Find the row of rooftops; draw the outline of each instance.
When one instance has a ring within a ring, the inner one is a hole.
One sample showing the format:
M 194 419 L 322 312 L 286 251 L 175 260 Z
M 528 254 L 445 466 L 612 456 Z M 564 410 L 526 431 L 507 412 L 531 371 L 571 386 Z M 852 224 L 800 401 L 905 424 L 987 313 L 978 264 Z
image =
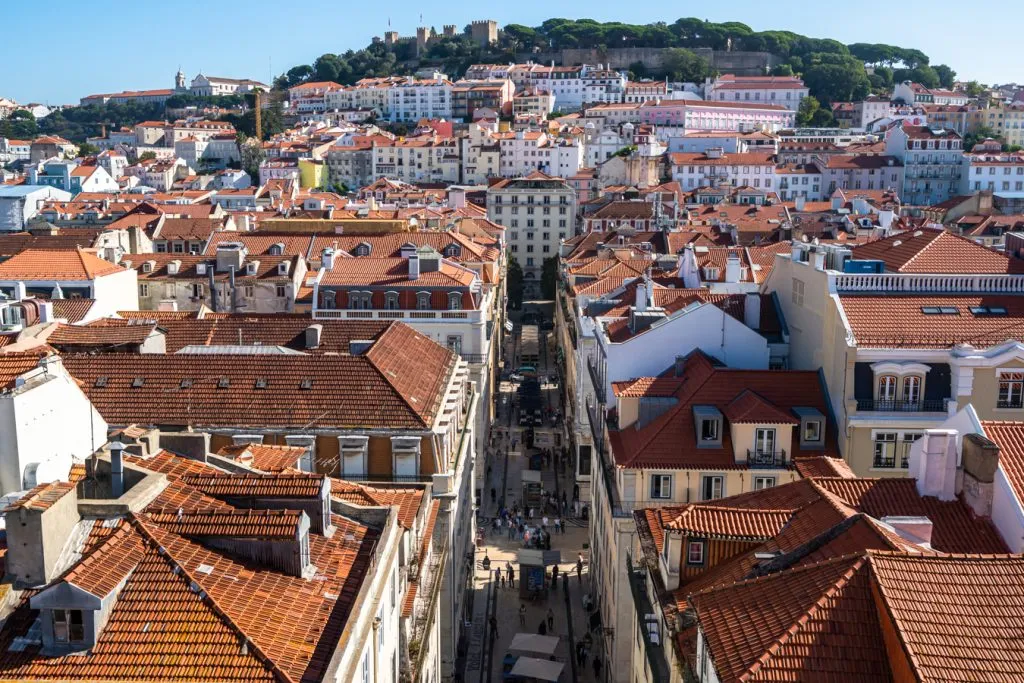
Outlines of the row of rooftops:
M 421 562 L 434 534 L 438 505 L 425 486 L 365 486 L 295 469 L 306 448 L 241 444 L 210 453 L 199 435 L 175 435 L 130 427 L 113 434 L 118 440 L 84 464 L 73 466 L 69 482 L 42 483 L 7 506 L 6 569 L 9 607 L 0 631 L 0 662 L 9 675 L 33 680 L 89 680 L 123 678 L 144 681 L 184 677 L 192 681 L 319 680 L 332 675 L 335 649 L 343 647 L 362 606 L 365 587 L 379 569 L 381 544 L 390 533 L 414 533 Z M 54 629 L 65 609 L 78 611 L 70 632 L 61 636 Z M 411 617 L 418 573 L 412 573 L 401 617 Z M 60 558 L 43 556 L 43 540 L 64 550 Z M 185 446 L 191 455 L 179 455 L 161 447 L 162 442 Z M 123 476 L 116 473 L 113 462 L 123 462 Z

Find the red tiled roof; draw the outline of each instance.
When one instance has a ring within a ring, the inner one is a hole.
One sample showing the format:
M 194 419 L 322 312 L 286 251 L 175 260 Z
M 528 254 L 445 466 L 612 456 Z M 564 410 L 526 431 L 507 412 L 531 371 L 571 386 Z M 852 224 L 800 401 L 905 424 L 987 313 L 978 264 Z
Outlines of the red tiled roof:
M 697 446 L 693 406 L 716 406 L 724 412 L 735 399 L 746 390 L 755 392 L 782 411 L 798 407 L 814 408 L 824 416 L 828 414 L 826 395 L 817 372 L 810 371 L 741 370 L 717 367 L 702 353 L 693 353 L 684 361 L 681 376 L 677 377 L 676 404 L 662 415 L 639 429 L 635 423 L 624 429 L 610 431 L 609 440 L 617 466 L 632 468 L 738 469 L 745 465 L 736 462 L 729 429 L 725 424 L 721 447 Z M 822 449 L 808 451 L 798 448 L 799 438 L 794 432 L 792 457 L 822 454 Z M 826 452 L 834 448 L 833 425 L 826 427 Z M 780 415 L 773 415 L 772 419 L 782 419 Z
M 982 348 L 1024 338 L 1024 297 L 998 294 L 962 295 L 840 294 L 840 301 L 847 321 L 859 347 L 871 348 L 948 348 L 963 343 Z M 992 307 L 1005 309 L 1005 314 L 993 314 L 988 312 Z M 956 313 L 940 313 L 943 308 Z M 941 311 L 925 313 L 923 309 Z
M 689 505 L 682 508 L 664 508 L 660 510 L 661 528 L 674 530 L 700 537 L 768 539 L 778 534 L 791 517 L 791 510 L 742 510 L 724 507 L 720 508 L 709 505 Z
M 229 511 L 219 509 L 205 510 L 190 510 L 179 515 L 176 510 L 159 510 L 147 509 L 147 518 L 173 533 L 190 538 L 219 537 L 249 538 L 256 539 L 296 540 L 299 535 L 299 525 L 302 512 L 294 510 L 233 509 Z
M 59 347 L 63 346 L 78 347 L 86 346 L 97 347 L 111 347 L 125 345 L 142 345 L 157 328 L 155 324 L 141 325 L 116 325 L 107 323 L 102 325 L 91 324 L 84 326 L 78 325 L 62 324 L 47 337 L 47 343 Z
M 799 458 L 795 460 L 795 468 L 802 477 L 855 477 L 856 475 L 843 459 L 824 456 L 817 457 Z
M 236 474 L 218 473 L 186 474 L 181 477 L 182 482 L 211 496 L 219 498 L 246 497 L 287 498 L 315 498 L 321 495 L 325 475 L 288 472 L 275 474 L 243 473 Z
M 798 420 L 790 413 L 786 412 L 754 391 L 746 388 L 724 408 L 723 413 L 732 424 L 800 424 Z
M 856 246 L 852 250 L 854 259 L 883 260 L 888 272 L 912 273 L 995 274 L 1024 273 L 1024 262 L 1010 257 L 942 229 L 924 229 L 909 233 L 901 233 L 865 244 Z
M 421 428 L 432 425 L 457 358 L 451 351 L 403 324 L 397 323 L 380 336 L 370 350 L 358 356 L 302 355 L 208 355 L 104 354 L 97 356 L 70 356 L 64 359 L 68 372 L 81 381 L 92 402 L 110 424 L 177 424 L 268 427 L 358 427 Z M 257 387 L 257 379 L 266 380 L 266 387 Z M 98 387 L 97 378 L 108 379 Z
M 58 482 L 42 483 L 29 491 L 23 496 L 6 508 L 3 512 L 9 512 L 22 509 L 30 511 L 42 512 L 48 509 L 65 495 L 76 488 L 73 482 Z
M 412 529 L 421 506 L 427 499 L 426 490 L 422 488 L 396 487 L 374 487 L 338 479 L 332 479 L 332 497 L 361 506 L 398 506 L 398 522 L 407 529 Z
M 999 464 L 1016 496 L 1019 502 L 1024 503 L 1024 422 L 1010 421 L 983 421 L 982 425 L 985 436 L 997 444 L 1000 450 L 999 457 Z
M 0 390 L 8 389 L 13 387 L 17 378 L 39 366 L 40 358 L 46 355 L 36 351 L 0 354 Z
M 92 280 L 101 276 L 122 272 L 124 268 L 80 249 L 52 250 L 28 249 L 0 263 L 0 280 L 64 280 L 71 281 Z
M 260 444 L 241 444 L 222 447 L 217 453 L 235 460 L 244 460 L 253 468 L 265 472 L 278 473 L 288 469 L 297 467 L 297 463 L 307 449 L 303 447 Z

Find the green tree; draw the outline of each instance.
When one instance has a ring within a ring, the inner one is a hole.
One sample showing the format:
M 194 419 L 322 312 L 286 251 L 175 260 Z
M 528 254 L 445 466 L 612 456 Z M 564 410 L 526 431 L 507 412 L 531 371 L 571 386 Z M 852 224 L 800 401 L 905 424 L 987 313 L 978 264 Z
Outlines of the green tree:
M 969 97 L 976 98 L 981 96 L 985 92 L 986 88 L 977 81 L 973 80 L 967 82 L 965 89 L 966 93 Z
M 931 67 L 938 77 L 941 86 L 948 89 L 952 88 L 956 79 L 956 72 L 947 65 L 942 64 Z
M 710 66 L 707 60 L 690 50 L 682 48 L 668 48 L 662 58 L 664 72 L 669 79 L 674 81 L 695 82 L 701 83 L 711 73 Z
M 542 295 L 545 300 L 552 300 L 555 298 L 559 275 L 558 270 L 558 257 L 545 258 L 542 265 L 541 282 L 541 289 Z
M 26 110 L 15 110 L 8 118 L 0 121 L 0 137 L 19 139 L 31 139 L 38 135 L 39 131 L 39 126 L 33 114 Z
M 83 142 L 78 145 L 79 149 L 79 156 L 92 156 L 100 153 L 100 148 L 94 145 L 87 143 Z
M 514 257 L 510 257 L 507 267 L 506 278 L 507 292 L 509 307 L 514 310 L 519 310 L 522 306 L 524 285 L 523 284 L 524 276 L 523 271 L 519 263 Z
M 834 125 L 835 121 L 831 111 L 822 107 L 818 99 L 813 96 L 807 96 L 801 102 L 797 113 L 796 122 L 798 127 L 828 127 Z
M 793 76 L 794 74 L 791 64 L 784 63 L 775 66 L 772 70 L 771 74 L 774 76 Z
M 139 157 L 139 161 L 145 161 L 149 160 L 156 159 L 156 153 L 153 151 L 147 151 L 142 153 Z
M 829 103 L 839 101 L 855 101 L 863 99 L 870 91 L 871 85 L 862 63 L 856 57 L 817 53 L 810 56 L 810 65 L 803 71 L 803 79 L 809 90 L 820 102 Z
M 963 148 L 966 152 L 972 150 L 975 145 L 989 138 L 1002 142 L 1002 139 L 996 130 L 986 126 L 982 126 L 968 133 L 963 138 Z

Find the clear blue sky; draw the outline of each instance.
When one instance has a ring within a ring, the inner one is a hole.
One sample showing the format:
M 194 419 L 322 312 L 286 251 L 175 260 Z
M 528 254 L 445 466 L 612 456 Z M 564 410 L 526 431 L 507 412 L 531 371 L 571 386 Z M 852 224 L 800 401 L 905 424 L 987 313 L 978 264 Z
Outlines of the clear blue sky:
M 736 0 L 714 4 L 713 8 L 692 9 L 683 3 L 650 2 L 637 5 L 595 0 L 583 16 L 557 8 L 558 4 L 539 0 L 487 3 L 444 3 L 432 7 L 427 3 L 398 0 L 379 2 L 244 0 L 240 2 L 181 0 L 171 3 L 100 0 L 90 2 L 55 0 L 41 13 L 38 3 L 1 0 L 3 25 L 36 29 L 7 31 L 0 46 L 0 95 L 22 102 L 73 103 L 91 93 L 171 87 L 179 64 L 190 80 L 198 71 L 224 77 L 269 79 L 271 64 L 275 75 L 297 64 L 310 63 L 320 54 L 360 48 L 387 29 L 387 22 L 404 35 L 413 35 L 422 11 L 424 24 L 440 28 L 450 22 L 462 27 L 473 19 L 491 18 L 500 22 L 534 25 L 555 16 L 636 23 L 671 22 L 684 15 L 715 21 L 742 21 L 756 30 L 779 29 L 845 42 L 881 42 L 920 49 L 930 56 L 932 64 L 947 63 L 963 78 L 992 82 L 1024 81 L 1024 54 L 1009 36 L 1024 22 L 1024 3 L 1017 0 L 983 0 L 970 3 L 948 0 L 905 0 L 867 5 L 861 12 L 856 4 L 803 0 Z

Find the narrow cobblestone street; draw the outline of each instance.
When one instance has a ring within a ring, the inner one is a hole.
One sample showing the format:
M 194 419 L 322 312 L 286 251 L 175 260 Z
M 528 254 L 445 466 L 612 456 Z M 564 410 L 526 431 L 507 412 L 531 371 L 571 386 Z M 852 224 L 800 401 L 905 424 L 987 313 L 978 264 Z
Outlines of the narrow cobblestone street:
M 567 461 L 562 469 L 553 459 L 539 470 L 541 489 L 559 501 L 566 490 L 567 516 L 535 509 L 532 524 L 539 527 L 547 516 L 551 550 L 560 552 L 557 587 L 549 588 L 547 595 L 533 599 L 520 597 L 521 572 L 516 554 L 524 545 L 516 530 L 511 531 L 506 523 L 496 528 L 493 522 L 503 508 L 521 507 L 523 472 L 530 469 L 530 458 L 544 449 L 523 447 L 525 429 L 518 427 L 515 399 L 517 384 L 503 380 L 498 398 L 498 411 L 480 485 L 481 503 L 477 521 L 481 532 L 476 553 L 474 606 L 464 679 L 467 683 L 502 681 L 510 645 L 516 633 L 536 634 L 542 630 L 559 639 L 553 658 L 564 665 L 560 681 L 594 682 L 593 646 L 582 663 L 576 662 L 577 643 L 587 642 L 587 617 L 582 598 L 590 593 L 587 521 L 577 516 L 572 501 L 573 465 Z M 546 379 L 556 373 L 553 348 L 544 344 L 538 370 L 546 405 L 552 415 L 561 408 L 559 384 Z M 534 430 L 535 443 L 551 449 L 562 430 L 561 423 L 551 427 L 551 420 Z M 505 349 L 506 367 L 516 367 L 516 335 L 509 335 Z M 554 519 L 564 520 L 563 531 L 555 531 Z M 583 572 L 577 575 L 577 560 L 583 556 Z M 510 567 L 516 582 L 513 588 L 507 576 Z M 521 512 L 528 526 L 529 510 Z

